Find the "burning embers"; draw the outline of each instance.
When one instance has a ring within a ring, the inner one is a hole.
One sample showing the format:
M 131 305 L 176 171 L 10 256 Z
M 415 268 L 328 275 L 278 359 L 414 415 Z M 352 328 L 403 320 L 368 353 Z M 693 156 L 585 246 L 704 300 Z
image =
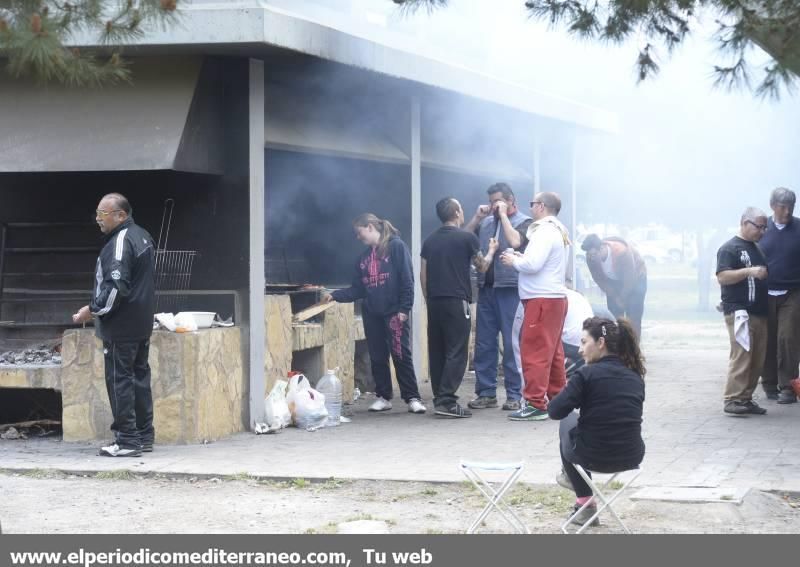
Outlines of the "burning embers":
M 3 352 L 0 356 L 0 364 L 7 365 L 15 365 L 19 366 L 26 365 L 60 365 L 62 361 L 61 354 L 61 345 L 50 346 L 43 344 L 22 350 Z

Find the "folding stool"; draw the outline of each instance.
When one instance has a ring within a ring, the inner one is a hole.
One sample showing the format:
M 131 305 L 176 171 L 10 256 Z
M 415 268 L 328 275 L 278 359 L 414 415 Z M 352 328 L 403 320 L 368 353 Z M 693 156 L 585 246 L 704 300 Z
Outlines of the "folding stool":
M 497 510 L 516 532 L 529 534 L 530 532 L 513 510 L 502 500 L 503 496 L 515 485 L 521 475 L 524 466 L 524 462 L 502 463 L 478 462 L 461 460 L 460 467 L 463 473 L 472 483 L 488 500 L 487 504 L 465 533 L 473 534 L 493 510 Z M 493 486 L 488 479 L 481 475 L 481 470 L 485 473 L 507 473 L 508 475 L 499 485 L 497 489 Z
M 585 469 L 579 465 L 572 464 L 591 489 L 593 493 L 593 497 L 591 498 L 568 518 L 561 527 L 563 533 L 569 534 L 568 527 L 580 512 L 590 505 L 593 501 L 597 500 L 602 504 L 597 507 L 595 514 L 574 533 L 579 534 L 583 532 L 600 514 L 606 508 L 622 527 L 626 534 L 630 534 L 631 532 L 615 512 L 611 505 L 631 484 L 641 473 L 641 469 L 638 468 L 610 473 L 597 473 L 593 471 L 588 471 L 594 474 L 609 474 L 611 475 L 601 486 L 599 482 L 594 482 Z M 610 498 L 604 492 L 618 476 L 629 472 L 633 473 Z

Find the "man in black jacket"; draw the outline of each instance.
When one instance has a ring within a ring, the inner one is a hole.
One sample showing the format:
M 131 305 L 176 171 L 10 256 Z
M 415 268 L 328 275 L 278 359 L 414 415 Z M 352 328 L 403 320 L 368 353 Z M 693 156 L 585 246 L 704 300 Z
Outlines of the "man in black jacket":
M 102 198 L 96 211 L 96 220 L 106 241 L 96 262 L 94 291 L 91 302 L 73 315 L 73 322 L 80 323 L 95 319 L 96 336 L 103 341 L 105 364 L 105 379 L 114 421 L 111 426 L 116 442 L 100 449 L 99 455 L 115 457 L 134 457 L 153 450 L 154 433 L 153 422 L 153 406 L 150 382 L 151 376 L 148 358 L 155 306 L 155 249 L 150 234 L 133 222 L 131 205 L 122 194 L 112 193 Z
M 762 384 L 768 399 L 774 399 L 780 404 L 794 403 L 798 400 L 789 382 L 798 376 L 800 365 L 800 261 L 800 219 L 793 216 L 796 200 L 795 192 L 781 186 L 771 193 L 770 206 L 773 212 L 765 232 L 759 243 L 767 262 L 768 274 L 768 335 L 766 356 L 762 378 Z

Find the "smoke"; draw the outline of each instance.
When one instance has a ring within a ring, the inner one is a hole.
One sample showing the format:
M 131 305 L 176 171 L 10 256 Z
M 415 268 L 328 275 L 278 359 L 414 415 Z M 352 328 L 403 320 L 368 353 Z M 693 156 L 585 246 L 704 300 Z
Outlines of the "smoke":
M 754 205 L 768 211 L 769 192 L 778 185 L 800 190 L 800 172 L 795 154 L 800 144 L 800 108 L 792 92 L 778 101 L 757 99 L 751 92 L 726 92 L 713 89 L 712 64 L 720 62 L 710 35 L 703 29 L 660 63 L 661 75 L 638 85 L 635 71 L 636 45 L 611 46 L 585 42 L 527 19 L 523 1 L 450 0 L 449 7 L 431 12 L 400 13 L 390 0 L 269 1 L 367 39 L 461 66 L 552 96 L 616 113 L 619 123 L 618 134 L 577 130 L 569 124 L 520 113 L 497 105 L 319 60 L 292 58 L 282 70 L 271 63 L 267 81 L 285 85 L 294 96 L 312 96 L 314 103 L 285 111 L 294 133 L 331 120 L 335 150 L 304 153 L 273 148 L 267 151 L 267 245 L 296 261 L 290 280 L 334 284 L 348 284 L 361 246 L 354 238 L 350 222 L 357 214 L 369 211 L 392 221 L 410 244 L 410 171 L 406 160 L 368 160 L 348 153 L 350 140 L 359 139 L 408 157 L 409 94 L 422 93 L 422 238 L 438 227 L 433 205 L 447 194 L 460 199 L 468 219 L 486 196 L 486 188 L 496 181 L 510 182 L 521 204 L 533 195 L 535 139 L 539 141 L 541 189 L 560 192 L 565 204 L 560 217 L 568 223 L 572 216 L 573 154 L 575 162 L 577 241 L 588 230 L 627 236 L 638 243 L 656 272 L 680 258 L 681 275 L 651 282 L 648 313 L 709 308 L 719 297 L 712 275 L 715 249 L 732 234 L 745 207 Z M 268 125 L 271 104 L 268 88 Z M 325 138 L 308 130 L 314 139 Z
M 734 225 L 745 206 L 756 205 L 768 210 L 768 193 L 777 185 L 800 188 L 800 172 L 794 150 L 800 141 L 800 108 L 795 94 L 785 93 L 780 101 L 760 100 L 749 92 L 726 92 L 713 89 L 712 64 L 721 62 L 711 36 L 712 25 L 704 28 L 669 57 L 662 53 L 661 72 L 656 79 L 637 85 L 634 68 L 637 45 L 610 46 L 579 40 L 562 30 L 548 30 L 547 26 L 527 19 L 522 1 L 496 2 L 476 0 L 452 0 L 446 9 L 403 16 L 392 10 L 388 1 L 368 0 L 369 8 L 387 14 L 387 26 L 435 43 L 448 58 L 512 82 L 618 113 L 620 134 L 581 136 L 577 154 L 578 219 L 588 222 L 661 223 L 678 228 L 694 227 L 697 223 Z

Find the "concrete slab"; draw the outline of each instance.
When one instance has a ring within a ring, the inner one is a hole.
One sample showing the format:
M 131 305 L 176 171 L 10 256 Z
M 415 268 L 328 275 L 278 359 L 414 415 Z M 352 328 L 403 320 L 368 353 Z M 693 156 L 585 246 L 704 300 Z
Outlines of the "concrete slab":
M 390 533 L 389 527 L 387 523 L 383 521 L 367 520 L 357 520 L 338 524 L 337 529 L 337 533 L 342 534 L 386 534 Z
M 640 489 L 628 496 L 632 500 L 643 500 L 694 503 L 710 503 L 715 502 L 737 504 L 741 504 L 749 489 L 737 487 L 649 487 Z
M 269 478 L 331 478 L 414 480 L 441 482 L 463 482 L 459 460 L 525 461 L 522 483 L 553 484 L 560 469 L 557 422 L 510 422 L 502 409 L 477 410 L 471 419 L 455 420 L 435 418 L 431 413 L 430 388 L 426 383 L 422 390 L 430 411 L 425 415 L 409 414 L 402 400 L 395 399 L 394 410 L 375 414 L 366 411 L 373 398 L 367 395 L 355 404 L 351 423 L 314 432 L 287 429 L 276 435 L 239 434 L 213 443 L 199 445 L 156 446 L 154 452 L 130 460 L 96 457 L 97 446 L 46 439 L 0 441 L 0 469 L 55 469 L 85 473 L 121 469 L 143 474 L 175 474 L 204 477 L 246 474 Z M 647 396 L 643 428 L 647 453 L 634 487 L 698 487 L 800 491 L 800 450 L 796 449 L 795 433 L 800 422 L 800 404 L 780 405 L 760 399 L 769 414 L 735 420 L 722 414 L 722 394 L 728 351 L 720 349 L 690 350 L 648 350 Z M 459 393 L 465 403 L 474 389 L 474 376 L 468 375 Z

